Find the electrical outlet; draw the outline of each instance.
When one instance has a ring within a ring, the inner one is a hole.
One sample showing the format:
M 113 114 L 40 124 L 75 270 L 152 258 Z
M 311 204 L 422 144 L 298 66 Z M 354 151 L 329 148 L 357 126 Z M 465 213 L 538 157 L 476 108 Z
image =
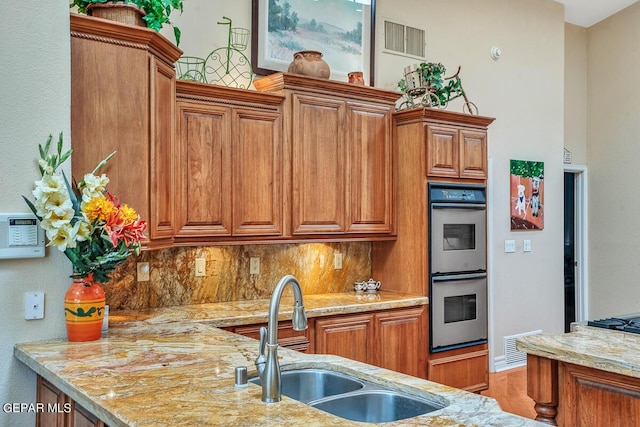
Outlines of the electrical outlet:
M 144 281 L 148 281 L 150 280 L 149 275 L 149 270 L 150 270 L 148 262 L 138 262 L 137 265 L 137 281 L 140 282 Z
M 196 258 L 195 261 L 195 276 L 198 277 L 204 277 L 206 274 L 206 258 Z
M 251 257 L 250 260 L 250 274 L 252 275 L 256 275 L 260 273 L 260 258 L 258 257 Z
M 343 257 L 341 253 L 334 253 L 334 269 L 338 270 L 342 269 L 343 259 Z
M 29 292 L 25 294 L 24 318 L 27 320 L 41 319 L 44 318 L 44 292 Z

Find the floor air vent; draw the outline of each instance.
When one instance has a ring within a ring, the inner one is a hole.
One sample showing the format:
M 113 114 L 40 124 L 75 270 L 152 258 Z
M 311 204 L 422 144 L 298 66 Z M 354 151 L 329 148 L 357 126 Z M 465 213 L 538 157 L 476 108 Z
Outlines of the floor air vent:
M 536 331 L 528 332 L 516 335 L 508 336 L 504 337 L 504 344 L 505 360 L 506 364 L 505 368 L 509 369 L 526 365 L 526 353 L 521 352 L 516 349 L 516 339 L 526 336 L 538 334 L 542 333 L 541 329 Z

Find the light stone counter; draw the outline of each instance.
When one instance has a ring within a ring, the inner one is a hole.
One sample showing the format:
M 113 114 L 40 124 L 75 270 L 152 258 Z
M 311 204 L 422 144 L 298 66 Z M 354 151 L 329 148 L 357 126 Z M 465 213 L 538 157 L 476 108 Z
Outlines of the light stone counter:
M 16 357 L 67 395 L 111 426 L 293 426 L 353 426 L 372 425 L 345 420 L 286 397 L 280 403 L 266 404 L 261 401 L 261 387 L 251 384 L 241 389 L 234 386 L 234 367 L 247 365 L 250 377 L 255 375 L 254 361 L 258 352 L 258 341 L 222 330 L 211 324 L 225 325 L 266 321 L 264 308 L 254 307 L 243 313 L 252 303 L 239 303 L 168 308 L 141 313 L 118 313 L 107 337 L 93 342 L 75 343 L 62 340 L 17 344 L 14 351 Z M 384 424 L 390 426 L 536 426 L 541 424 L 501 411 L 495 400 L 446 386 L 336 356 L 304 354 L 281 348 L 279 354 L 282 368 L 317 367 L 333 369 L 448 405 L 443 409 L 415 418 Z M 373 308 L 352 295 L 344 294 L 345 306 L 332 308 L 341 313 Z M 310 296 L 305 301 L 311 316 L 321 314 L 328 306 L 321 296 Z M 382 292 L 378 304 L 404 304 L 408 300 Z M 290 303 L 283 300 L 281 307 L 285 312 Z M 224 314 L 235 319 L 230 322 Z
M 267 323 L 270 299 L 256 299 L 250 300 L 169 307 L 139 310 L 124 310 L 111 313 L 109 319 L 110 327 L 121 327 L 126 326 L 133 321 L 143 321 L 149 323 L 162 323 L 188 320 L 204 322 L 217 327 L 235 326 L 262 323 Z M 314 317 L 338 314 L 345 314 L 408 307 L 428 304 L 428 297 L 388 292 L 365 293 L 352 292 L 342 293 L 304 295 L 304 304 L 307 317 Z M 284 320 L 290 320 L 292 315 L 293 299 L 288 289 L 280 302 L 279 319 Z
M 523 352 L 556 360 L 632 377 L 640 378 L 640 335 L 578 325 L 573 332 L 560 335 L 541 334 L 528 336 L 517 339 L 516 348 Z

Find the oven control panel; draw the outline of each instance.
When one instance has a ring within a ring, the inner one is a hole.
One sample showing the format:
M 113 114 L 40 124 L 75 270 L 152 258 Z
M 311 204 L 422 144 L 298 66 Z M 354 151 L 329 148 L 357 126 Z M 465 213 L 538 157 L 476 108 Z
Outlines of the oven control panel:
M 476 186 L 444 184 L 432 184 L 429 185 L 429 198 L 431 203 L 454 202 L 460 203 L 461 202 L 486 203 L 486 187 L 482 186 Z

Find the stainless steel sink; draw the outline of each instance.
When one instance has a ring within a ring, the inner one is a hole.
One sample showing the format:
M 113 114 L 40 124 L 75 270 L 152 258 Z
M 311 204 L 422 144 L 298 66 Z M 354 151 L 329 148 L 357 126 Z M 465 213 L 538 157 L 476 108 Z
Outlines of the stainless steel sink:
M 281 371 L 281 390 L 283 395 L 307 404 L 313 407 L 343 418 L 354 421 L 375 423 L 395 421 L 422 415 L 444 408 L 447 404 L 419 397 L 338 372 L 325 369 L 298 369 Z M 261 386 L 260 378 L 252 378 L 250 382 Z
M 282 371 L 281 376 L 281 393 L 293 399 L 306 403 L 326 397 L 334 395 L 346 393 L 364 388 L 364 383 L 355 378 L 334 371 L 319 369 L 301 369 L 299 370 Z M 255 378 L 250 381 L 255 384 L 261 385 L 260 378 Z
M 444 408 L 441 404 L 420 399 L 397 391 L 381 389 L 351 393 L 347 395 L 311 403 L 311 406 L 352 421 L 377 423 L 395 421 L 426 414 Z

